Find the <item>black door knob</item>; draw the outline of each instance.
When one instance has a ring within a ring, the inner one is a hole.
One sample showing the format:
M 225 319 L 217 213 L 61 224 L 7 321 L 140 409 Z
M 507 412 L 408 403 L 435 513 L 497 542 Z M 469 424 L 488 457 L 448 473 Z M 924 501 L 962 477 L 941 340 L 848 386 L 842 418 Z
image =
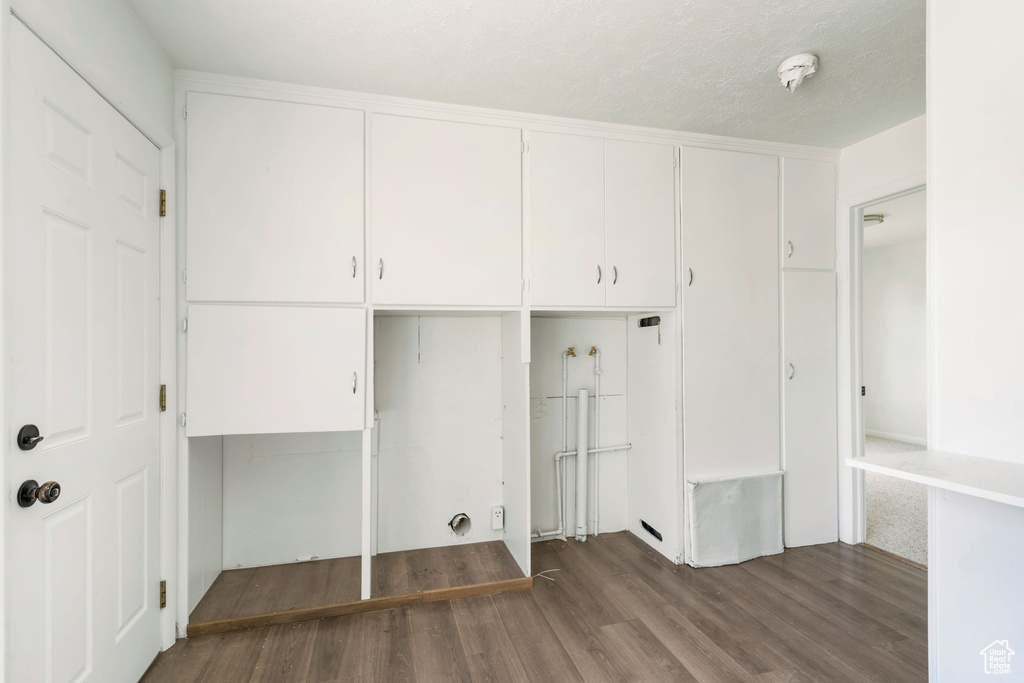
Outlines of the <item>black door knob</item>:
M 26 451 L 34 449 L 37 444 L 44 439 L 35 425 L 31 424 L 27 424 L 21 428 L 17 436 L 17 443 L 19 448 Z
M 40 485 L 36 480 L 27 480 L 21 485 L 18 496 L 18 502 L 21 507 L 29 507 L 33 505 L 38 501 L 45 504 L 51 503 L 57 500 L 61 492 L 61 485 L 53 480 Z

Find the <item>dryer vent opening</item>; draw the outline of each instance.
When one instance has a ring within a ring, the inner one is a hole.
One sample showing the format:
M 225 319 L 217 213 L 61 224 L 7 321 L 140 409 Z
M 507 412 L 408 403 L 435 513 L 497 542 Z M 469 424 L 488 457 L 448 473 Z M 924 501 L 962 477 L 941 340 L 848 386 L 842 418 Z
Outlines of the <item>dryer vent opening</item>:
M 658 326 L 661 324 L 661 320 L 660 316 L 651 316 L 647 317 L 641 318 L 638 321 L 638 327 L 643 328 L 647 327 Z
M 448 525 L 456 536 L 465 536 L 471 529 L 471 521 L 469 516 L 463 513 L 458 513 L 449 521 Z

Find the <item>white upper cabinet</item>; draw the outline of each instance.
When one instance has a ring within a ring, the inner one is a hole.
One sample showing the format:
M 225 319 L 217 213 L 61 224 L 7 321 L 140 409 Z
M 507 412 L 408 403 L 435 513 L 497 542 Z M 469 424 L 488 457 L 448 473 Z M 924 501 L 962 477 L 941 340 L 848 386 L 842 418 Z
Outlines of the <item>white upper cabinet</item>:
M 343 431 L 362 429 L 365 422 L 366 310 L 359 308 L 296 306 L 239 306 L 193 304 L 189 306 L 187 358 L 187 436 L 271 433 Z
M 605 239 L 607 276 L 606 304 L 611 307 L 670 307 L 675 305 L 675 201 L 674 146 L 609 140 L 605 144 Z
M 187 97 L 187 295 L 190 301 L 347 303 L 364 301 L 364 124 L 362 111 L 193 92 Z
M 530 174 L 531 286 L 531 304 L 539 306 L 567 306 L 596 307 L 605 305 L 605 274 L 604 139 L 593 137 L 532 132 L 530 136 L 529 166 Z
M 374 304 L 519 306 L 522 302 L 522 135 L 520 129 L 389 115 L 373 115 L 371 125 L 371 236 L 373 258 L 370 273 Z
M 542 133 L 530 133 L 531 304 L 538 306 L 581 307 L 670 307 L 675 305 L 675 227 L 674 150 L 673 146 L 608 140 L 582 136 Z
M 834 163 L 799 159 L 784 158 L 782 162 L 783 204 L 783 215 L 782 264 L 784 268 L 831 270 L 835 268 L 835 236 L 836 184 Z

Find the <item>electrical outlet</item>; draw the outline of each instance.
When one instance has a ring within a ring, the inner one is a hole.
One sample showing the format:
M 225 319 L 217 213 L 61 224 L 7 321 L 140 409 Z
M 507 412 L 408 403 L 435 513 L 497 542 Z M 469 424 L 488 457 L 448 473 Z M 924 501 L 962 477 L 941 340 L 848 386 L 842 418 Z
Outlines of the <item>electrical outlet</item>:
M 493 506 L 491 512 L 492 530 L 501 530 L 504 526 L 504 511 L 503 506 Z

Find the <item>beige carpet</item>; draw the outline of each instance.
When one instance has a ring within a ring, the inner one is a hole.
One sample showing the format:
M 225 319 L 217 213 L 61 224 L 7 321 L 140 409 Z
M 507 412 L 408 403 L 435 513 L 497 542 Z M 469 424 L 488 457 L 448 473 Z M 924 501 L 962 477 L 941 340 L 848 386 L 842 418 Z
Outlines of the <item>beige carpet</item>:
M 871 472 L 865 472 L 867 520 L 867 543 L 923 565 L 927 565 L 927 489 L 924 485 Z M 865 456 L 893 453 L 906 453 L 925 450 L 924 446 L 873 437 L 865 437 Z

